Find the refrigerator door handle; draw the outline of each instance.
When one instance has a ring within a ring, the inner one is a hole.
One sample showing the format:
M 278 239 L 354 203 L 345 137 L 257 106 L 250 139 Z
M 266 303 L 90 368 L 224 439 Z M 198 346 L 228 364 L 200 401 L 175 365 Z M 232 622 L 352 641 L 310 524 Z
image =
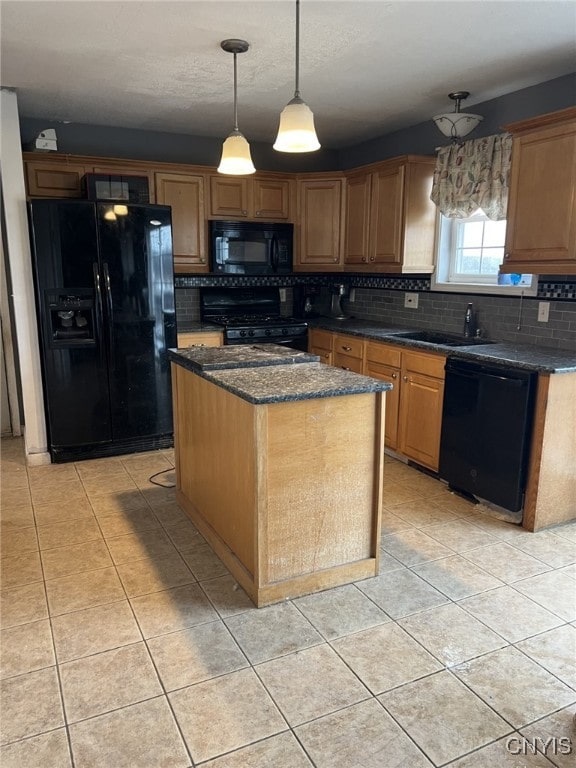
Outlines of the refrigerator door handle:
M 102 316 L 102 296 L 100 278 L 97 262 L 93 262 L 93 273 L 95 293 L 96 297 L 95 310 L 96 327 L 98 340 L 102 340 L 102 327 L 103 323 Z
M 113 318 L 113 307 L 111 289 L 110 276 L 107 262 L 103 262 L 103 269 L 106 294 L 108 320 L 107 324 L 109 332 L 109 347 L 112 352 L 114 345 Z

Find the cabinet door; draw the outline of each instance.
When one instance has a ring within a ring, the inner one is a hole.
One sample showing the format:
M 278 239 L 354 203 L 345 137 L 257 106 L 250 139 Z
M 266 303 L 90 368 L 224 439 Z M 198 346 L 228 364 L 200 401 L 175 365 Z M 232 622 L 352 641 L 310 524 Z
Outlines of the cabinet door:
M 403 166 L 399 166 L 375 172 L 372 177 L 372 194 L 369 261 L 373 263 L 400 266 L 402 262 L 402 228 L 403 206 L 404 180 L 405 170 Z
M 525 273 L 576 274 L 576 120 L 567 123 L 515 137 L 513 142 L 511 182 L 508 211 L 506 249 L 503 271 Z
M 385 445 L 391 449 L 396 450 L 398 446 L 398 423 L 400 396 L 400 388 L 401 374 L 400 369 L 385 365 L 375 361 L 367 360 L 363 374 L 392 384 L 393 388 L 386 392 L 385 401 Z
M 68 198 L 82 198 L 82 179 L 86 171 L 91 169 L 78 164 L 70 164 L 63 162 L 41 162 L 27 161 L 26 166 L 26 175 L 28 192 L 29 196 Z
M 365 375 L 391 383 L 394 388 L 386 392 L 385 407 L 385 445 L 394 450 L 398 450 L 398 427 L 401 379 L 401 350 L 397 347 L 376 342 L 368 342 L 366 346 L 366 363 L 363 371 Z
M 146 167 L 140 168 L 136 166 L 124 166 L 120 164 L 105 164 L 88 168 L 86 172 L 92 172 L 98 174 L 105 174 L 127 176 L 134 176 L 147 178 L 148 182 L 149 196 L 149 203 L 156 203 L 154 184 L 154 176 L 152 170 Z
M 334 336 L 331 332 L 319 329 L 310 329 L 308 335 L 308 351 L 313 354 L 319 355 L 322 363 L 329 365 L 333 365 L 333 342 Z
M 364 174 L 359 176 L 352 176 L 347 179 L 346 194 L 345 235 L 344 258 L 344 264 L 367 264 L 369 260 L 369 228 L 370 212 L 371 178 L 370 174 Z
M 172 218 L 174 265 L 174 273 L 208 272 L 206 245 L 204 197 L 204 177 L 199 175 L 156 173 L 156 195 L 157 203 L 172 206 Z
M 217 216 L 239 218 L 246 218 L 249 214 L 249 180 L 246 178 L 237 178 L 214 175 L 210 177 L 210 216 Z
M 438 469 L 444 383 L 441 379 L 434 378 L 426 375 L 409 371 L 403 368 L 402 376 L 399 426 L 400 424 L 400 450 L 402 454 L 435 471 Z
M 313 268 L 318 265 L 341 269 L 341 238 L 343 183 L 341 179 L 327 180 L 307 180 L 298 181 L 299 219 L 298 251 L 295 264 Z
M 253 213 L 255 218 L 269 219 L 273 221 L 289 220 L 290 216 L 290 180 L 275 179 L 255 178 L 252 180 L 253 194 Z

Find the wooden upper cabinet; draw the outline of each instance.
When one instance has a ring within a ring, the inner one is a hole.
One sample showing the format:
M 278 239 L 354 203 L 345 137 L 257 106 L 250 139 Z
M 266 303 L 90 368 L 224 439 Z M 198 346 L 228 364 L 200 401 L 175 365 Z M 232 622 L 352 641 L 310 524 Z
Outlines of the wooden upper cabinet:
M 87 170 L 84 165 L 63 161 L 49 162 L 29 160 L 25 162 L 26 170 L 27 192 L 30 197 L 78 198 L 82 197 L 82 179 Z
M 230 218 L 262 219 L 274 221 L 290 220 L 292 182 L 288 179 L 261 176 L 255 177 L 233 177 L 218 175 L 210 175 L 210 204 L 209 208 L 211 217 Z
M 209 180 L 210 186 L 210 201 L 209 210 L 211 216 L 216 216 L 232 218 L 247 218 L 249 214 L 249 204 L 248 187 L 249 179 L 246 177 L 233 177 L 217 175 L 211 175 Z
M 297 245 L 294 263 L 295 269 L 313 271 L 319 268 L 323 271 L 341 271 L 342 267 L 341 251 L 342 245 L 344 182 L 343 178 L 323 178 L 314 179 L 308 178 L 298 180 L 298 226 Z
M 506 126 L 513 135 L 512 163 L 507 222 L 506 248 L 502 272 L 557 274 L 576 274 L 576 107 Z
M 402 271 L 402 247 L 403 211 L 405 180 L 405 166 L 389 167 L 373 173 L 370 220 L 371 224 L 371 233 L 369 254 L 369 262 L 382 264 Z
M 345 230 L 344 264 L 367 264 L 369 256 L 369 241 L 370 209 L 372 174 L 363 173 L 359 175 L 349 176 L 347 180 Z
M 252 180 L 252 203 L 254 215 L 257 218 L 269 219 L 275 221 L 289 220 L 290 216 L 290 202 L 291 182 L 286 179 L 261 178 L 255 177 Z
M 204 176 L 191 174 L 167 173 L 156 173 L 155 178 L 156 197 L 157 203 L 171 206 L 174 262 L 174 271 L 179 274 L 190 273 L 207 272 L 209 268 L 207 255 L 204 192 Z
M 434 163 L 434 158 L 411 156 L 405 156 L 371 166 L 361 174 L 355 173 L 349 175 L 347 182 L 346 239 L 344 262 L 347 268 L 354 270 L 399 273 L 428 273 L 433 271 L 436 217 L 436 206 L 430 201 Z

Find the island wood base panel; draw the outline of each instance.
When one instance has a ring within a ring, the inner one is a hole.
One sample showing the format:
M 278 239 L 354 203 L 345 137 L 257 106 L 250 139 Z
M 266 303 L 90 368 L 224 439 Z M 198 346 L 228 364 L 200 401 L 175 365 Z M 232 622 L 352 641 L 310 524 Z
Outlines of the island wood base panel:
M 258 607 L 379 574 L 379 553 L 384 431 L 384 393 L 377 392 L 254 405 L 178 365 L 172 365 L 174 399 L 177 501 Z

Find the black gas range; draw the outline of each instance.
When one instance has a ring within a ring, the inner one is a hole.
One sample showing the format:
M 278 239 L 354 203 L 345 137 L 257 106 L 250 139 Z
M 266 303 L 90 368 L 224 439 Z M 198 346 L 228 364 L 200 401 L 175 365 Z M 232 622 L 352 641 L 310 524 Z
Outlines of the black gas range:
M 282 316 L 280 312 L 280 293 L 278 288 L 271 287 L 227 288 L 200 288 L 200 312 L 202 321 L 224 327 L 224 341 L 225 345 L 269 342 L 307 351 L 307 323 L 299 319 Z

